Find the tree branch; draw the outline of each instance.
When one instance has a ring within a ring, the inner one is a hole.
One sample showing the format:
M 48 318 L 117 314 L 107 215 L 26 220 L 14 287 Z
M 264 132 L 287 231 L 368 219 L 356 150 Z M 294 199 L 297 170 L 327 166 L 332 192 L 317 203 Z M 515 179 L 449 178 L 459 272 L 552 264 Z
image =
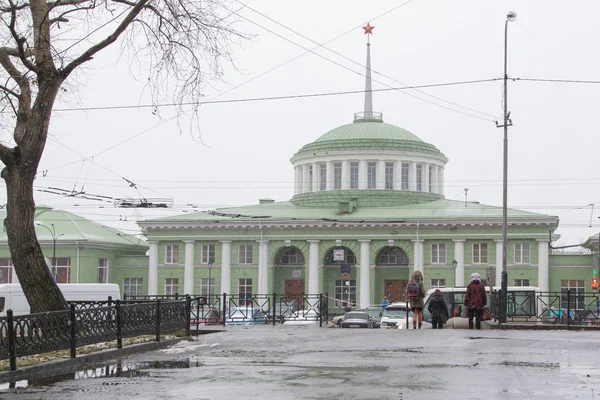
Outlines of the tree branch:
M 98 43 L 87 50 L 68 64 L 65 68 L 61 70 L 61 74 L 66 77 L 77 67 L 85 62 L 90 60 L 95 54 L 108 46 L 117 40 L 117 39 L 127 28 L 130 24 L 142 10 L 150 0 L 140 0 L 131 10 L 111 35 L 110 35 Z
M 2 161 L 5 165 L 9 165 L 13 162 L 14 158 L 14 156 L 12 150 L 6 146 L 0 143 L 0 161 Z
M 26 39 L 19 35 L 16 31 L 15 26 L 17 18 L 16 7 L 13 0 L 8 0 L 12 8 L 11 13 L 9 28 L 12 36 L 16 43 L 18 48 L 18 55 L 24 65 L 29 69 L 33 71 L 37 71 L 37 67 L 26 58 L 24 44 L 26 41 Z

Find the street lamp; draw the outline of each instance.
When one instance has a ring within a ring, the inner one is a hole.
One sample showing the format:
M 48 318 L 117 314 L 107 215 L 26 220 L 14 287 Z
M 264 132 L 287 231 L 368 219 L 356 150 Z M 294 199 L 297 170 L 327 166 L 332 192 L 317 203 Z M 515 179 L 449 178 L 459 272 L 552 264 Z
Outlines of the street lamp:
M 50 233 L 52 237 L 53 243 L 53 251 L 52 266 L 53 276 L 56 282 L 57 281 L 56 262 L 56 244 L 57 240 L 59 237 L 64 235 L 65 234 L 60 234 L 56 235 L 55 228 L 54 224 L 51 224 L 52 229 L 45 225 L 40 223 L 36 223 L 36 225 L 46 228 Z
M 454 260 L 452 262 L 452 265 L 454 269 L 454 285 L 456 288 L 457 284 L 457 278 L 456 274 L 458 261 Z
M 504 99 L 503 103 L 504 109 L 504 120 L 501 126 L 504 130 L 503 151 L 503 188 L 502 229 L 502 259 L 501 282 L 501 290 L 499 323 L 506 323 L 507 291 L 507 203 L 507 185 L 508 163 L 508 128 L 512 123 L 507 105 L 507 83 L 508 79 L 507 70 L 507 41 L 508 23 L 516 20 L 517 16 L 515 12 L 511 11 L 507 15 L 505 23 L 504 52 Z

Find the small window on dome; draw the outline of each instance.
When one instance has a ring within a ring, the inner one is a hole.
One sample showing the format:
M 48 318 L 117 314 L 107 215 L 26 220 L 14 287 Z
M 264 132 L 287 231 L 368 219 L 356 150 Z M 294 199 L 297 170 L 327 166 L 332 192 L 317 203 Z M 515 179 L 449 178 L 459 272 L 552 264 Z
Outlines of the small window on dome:
M 409 172 L 410 164 L 408 163 L 402 163 L 401 172 L 401 189 L 404 190 L 408 190 L 409 188 Z
M 334 163 L 334 189 L 336 190 L 340 190 L 342 185 L 342 164 L 340 163 Z
M 327 186 L 327 171 L 326 164 L 320 164 L 320 190 L 326 190 Z
M 367 189 L 376 189 L 376 162 L 368 162 L 367 167 Z
M 359 163 L 357 162 L 351 162 L 350 165 L 350 189 L 358 189 L 359 173 Z
M 394 163 L 392 162 L 386 162 L 385 165 L 385 189 L 388 190 L 392 190 L 394 189 L 393 185 L 394 177 Z

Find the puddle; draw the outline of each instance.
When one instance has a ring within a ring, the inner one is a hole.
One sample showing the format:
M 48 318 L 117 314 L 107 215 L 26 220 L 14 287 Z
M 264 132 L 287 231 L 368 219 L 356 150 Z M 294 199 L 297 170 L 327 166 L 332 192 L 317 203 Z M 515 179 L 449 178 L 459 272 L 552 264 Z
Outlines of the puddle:
M 16 388 L 32 388 L 52 385 L 61 382 L 75 380 L 105 378 L 134 378 L 151 376 L 148 370 L 157 369 L 180 369 L 200 367 L 203 364 L 197 361 L 183 360 L 167 360 L 165 361 L 129 362 L 119 362 L 107 364 L 97 364 L 84 369 L 56 375 L 48 376 L 26 380 L 16 381 L 0 384 L 0 390 Z M 119 382 L 103 382 L 102 385 L 115 385 L 132 384 L 132 382 L 117 381 Z

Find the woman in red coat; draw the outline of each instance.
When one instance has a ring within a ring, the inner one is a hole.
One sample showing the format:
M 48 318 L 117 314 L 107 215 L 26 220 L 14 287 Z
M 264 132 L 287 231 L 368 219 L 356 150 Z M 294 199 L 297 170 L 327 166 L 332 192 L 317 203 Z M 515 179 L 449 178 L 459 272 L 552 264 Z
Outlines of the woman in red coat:
M 468 306 L 469 329 L 473 329 L 473 317 L 475 317 L 476 323 L 475 322 L 476 329 L 481 329 L 481 314 L 482 310 L 487 303 L 487 298 L 485 288 L 481 281 L 480 275 L 474 272 L 471 276 L 471 281 L 468 286 L 464 300 L 464 305 Z

